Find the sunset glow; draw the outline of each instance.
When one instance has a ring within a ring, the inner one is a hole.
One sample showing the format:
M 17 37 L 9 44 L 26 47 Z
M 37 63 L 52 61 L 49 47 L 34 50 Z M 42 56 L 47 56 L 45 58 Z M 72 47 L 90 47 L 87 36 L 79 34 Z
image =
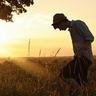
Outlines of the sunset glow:
M 53 15 L 58 12 L 64 13 L 70 20 L 75 19 L 75 20 L 78 19 L 84 20 L 93 34 L 95 38 L 96 36 L 96 27 L 95 29 L 96 21 L 96 0 L 91 0 L 93 1 L 87 0 L 64 0 L 47 0 L 49 1 L 41 0 L 36 0 L 33 6 L 29 8 L 26 9 L 28 9 L 27 13 L 26 13 L 19 15 L 14 14 L 13 22 L 7 22 L 0 20 L 0 56 L 14 56 L 28 56 L 28 40 L 31 39 L 31 43 L 30 47 L 31 47 L 30 51 L 31 56 L 38 56 L 40 50 L 42 50 L 42 52 L 41 56 L 53 56 L 57 49 L 61 48 L 60 53 L 58 53 L 58 56 L 68 56 L 73 55 L 73 51 L 72 46 L 70 35 L 68 31 L 61 31 L 61 32 L 57 29 L 58 30 L 54 30 L 52 26 L 51 27 Z M 93 44 L 93 52 L 95 56 L 96 54 L 96 39 Z M 50 48 L 50 52 L 49 50 Z

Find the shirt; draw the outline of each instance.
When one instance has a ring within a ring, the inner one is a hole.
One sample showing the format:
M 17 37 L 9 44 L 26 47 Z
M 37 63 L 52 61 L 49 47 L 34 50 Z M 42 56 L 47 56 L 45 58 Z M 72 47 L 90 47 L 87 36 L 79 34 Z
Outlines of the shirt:
M 87 26 L 83 21 L 79 20 L 73 21 L 72 19 L 71 23 L 71 27 L 70 25 L 69 31 L 71 36 L 73 47 L 74 54 L 79 56 L 83 56 L 87 57 L 87 59 L 91 60 L 93 63 L 93 56 L 92 51 L 91 44 L 94 40 L 94 37 Z

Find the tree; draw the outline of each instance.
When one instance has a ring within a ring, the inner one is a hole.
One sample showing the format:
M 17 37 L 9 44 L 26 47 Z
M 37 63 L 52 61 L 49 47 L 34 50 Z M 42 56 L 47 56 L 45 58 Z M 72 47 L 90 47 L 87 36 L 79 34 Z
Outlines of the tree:
M 20 13 L 24 13 L 27 12 L 26 8 L 24 7 L 31 7 L 29 6 L 34 4 L 33 0 L 0 0 L 0 19 L 7 21 L 5 22 L 12 21 L 13 14 L 11 13 L 13 12 L 17 13 L 19 16 Z

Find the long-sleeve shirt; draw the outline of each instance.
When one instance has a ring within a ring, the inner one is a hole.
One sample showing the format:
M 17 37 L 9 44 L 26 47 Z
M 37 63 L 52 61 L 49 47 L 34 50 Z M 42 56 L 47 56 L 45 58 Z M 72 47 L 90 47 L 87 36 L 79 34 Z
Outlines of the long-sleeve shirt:
M 73 50 L 75 55 L 79 56 L 83 56 L 87 57 L 90 61 L 93 61 L 93 56 L 92 51 L 91 44 L 94 40 L 94 37 L 87 26 L 83 21 L 79 20 L 73 21 L 72 19 L 71 24 L 71 28 L 70 26 L 69 30 L 71 37 L 73 45 Z

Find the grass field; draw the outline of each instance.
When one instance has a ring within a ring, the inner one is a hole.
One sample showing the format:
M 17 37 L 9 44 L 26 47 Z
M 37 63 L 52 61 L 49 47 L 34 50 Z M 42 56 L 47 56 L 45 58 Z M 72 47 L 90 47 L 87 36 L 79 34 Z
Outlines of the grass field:
M 31 58 L 26 57 L 24 58 L 0 58 L 0 96 L 96 96 L 96 57 L 94 57 L 94 63 L 91 67 L 89 71 L 88 79 L 89 81 L 87 87 L 87 92 L 85 92 L 85 90 L 84 86 L 80 88 L 74 80 L 70 80 L 66 81 L 66 82 L 59 78 L 58 75 L 63 67 L 64 66 L 73 58 L 71 57 L 43 57 L 35 58 L 29 57 Z

